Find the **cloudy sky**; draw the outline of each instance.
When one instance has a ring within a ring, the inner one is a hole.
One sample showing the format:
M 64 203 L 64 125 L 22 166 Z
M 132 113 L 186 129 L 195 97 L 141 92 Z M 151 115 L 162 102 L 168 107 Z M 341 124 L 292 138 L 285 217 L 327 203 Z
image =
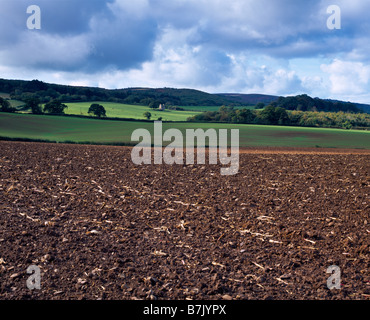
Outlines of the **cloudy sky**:
M 96 86 L 107 88 L 154 87 L 193 88 L 213 93 L 228 92 L 286 95 L 305 93 L 315 97 L 330 98 L 370 103 L 370 22 L 369 17 L 370 1 L 366 0 L 162 0 L 0 0 L 0 78 L 32 80 L 37 79 L 47 82 L 66 84 Z M 27 20 L 34 16 L 26 11 L 29 5 L 38 5 L 41 11 L 41 29 L 27 29 Z M 326 11 L 333 3 L 341 9 L 341 29 L 329 29 L 326 22 L 332 15 Z

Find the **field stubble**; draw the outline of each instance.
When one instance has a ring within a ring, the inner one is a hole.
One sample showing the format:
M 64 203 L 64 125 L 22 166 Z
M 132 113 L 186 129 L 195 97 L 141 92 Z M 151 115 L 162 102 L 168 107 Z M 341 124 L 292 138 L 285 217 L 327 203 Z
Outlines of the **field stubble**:
M 0 142 L 0 299 L 9 299 L 272 299 L 368 299 L 370 295 L 369 255 L 370 211 L 369 153 L 326 153 L 290 152 L 267 150 L 244 151 L 240 155 L 240 172 L 233 176 L 221 176 L 219 165 L 157 165 L 135 166 L 130 160 L 130 148 L 117 147 L 7 142 Z M 41 268 L 41 290 L 29 290 L 26 285 L 27 269 L 32 264 Z M 338 265 L 341 269 L 341 289 L 328 290 L 326 269 L 331 265 Z

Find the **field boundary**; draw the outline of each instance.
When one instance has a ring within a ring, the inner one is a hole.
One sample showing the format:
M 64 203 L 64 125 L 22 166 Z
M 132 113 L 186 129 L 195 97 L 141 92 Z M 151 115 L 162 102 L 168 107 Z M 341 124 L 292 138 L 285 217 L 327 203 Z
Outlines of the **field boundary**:
M 281 125 L 267 124 L 245 123 L 235 123 L 224 121 L 194 121 L 172 120 L 160 120 L 163 123 L 173 123 L 204 124 L 244 125 L 252 126 L 275 127 L 291 128 L 295 128 L 302 129 L 300 128 L 315 129 L 331 129 L 335 130 L 348 131 L 348 130 L 341 127 L 330 127 L 310 125 L 304 125 L 300 126 L 294 125 Z M 152 123 L 159 120 L 153 119 L 149 120 L 145 119 L 130 118 L 116 117 L 100 117 L 84 115 L 72 114 L 62 114 L 50 113 L 38 114 L 19 112 L 3 112 L 6 113 L 22 115 L 47 116 L 67 117 L 74 118 L 79 118 L 97 120 L 114 121 L 133 122 L 137 122 Z M 370 129 L 366 127 L 354 127 L 350 130 L 355 131 L 370 131 Z
M 23 138 L 16 138 L 10 137 L 0 136 L 0 142 L 2 141 L 15 142 L 26 142 L 37 143 L 58 144 L 63 144 L 84 145 L 93 145 L 100 146 L 98 145 L 111 146 L 129 146 L 133 147 L 138 143 L 122 142 L 109 142 L 77 141 L 66 140 L 64 141 L 59 141 L 43 139 Z
M 355 154 L 370 155 L 370 149 L 365 149 L 333 148 L 303 148 L 295 147 L 239 147 L 239 154 L 313 154 L 334 155 Z M 130 144 L 128 143 L 105 143 L 83 142 L 66 141 L 60 142 L 55 141 L 38 139 L 18 138 L 14 138 L 4 137 L 0 136 L 0 143 L 24 143 L 47 144 L 70 145 L 74 145 L 100 147 L 121 147 L 131 150 L 135 145 L 135 143 Z M 209 148 L 208 146 L 205 146 L 206 152 L 208 152 Z M 197 148 L 195 145 L 195 151 Z

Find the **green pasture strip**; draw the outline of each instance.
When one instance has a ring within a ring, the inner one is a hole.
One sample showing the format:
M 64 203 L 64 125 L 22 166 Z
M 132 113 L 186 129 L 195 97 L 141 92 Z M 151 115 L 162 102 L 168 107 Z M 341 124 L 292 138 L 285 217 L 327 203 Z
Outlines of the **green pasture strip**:
M 10 94 L 8 93 L 0 92 L 0 97 L 5 99 L 9 99 L 10 98 Z
M 146 119 L 142 114 L 148 111 L 152 114 L 151 120 L 156 120 L 161 116 L 163 121 L 185 121 L 189 118 L 201 112 L 188 111 L 168 110 L 160 111 L 156 109 L 152 109 L 146 106 L 134 105 L 123 104 L 111 102 L 95 101 L 97 102 L 89 102 L 67 103 L 65 104 L 69 107 L 65 111 L 66 114 L 78 115 L 82 115 L 89 116 L 88 111 L 91 104 L 96 103 L 101 104 L 105 108 L 107 117 L 116 118 L 139 119 Z
M 12 107 L 17 108 L 21 106 L 24 106 L 25 104 L 25 102 L 18 100 L 9 100 L 9 104 L 10 103 Z
M 212 128 L 217 129 L 239 129 L 239 139 L 241 147 L 248 147 L 262 146 L 269 147 L 310 147 L 315 148 L 319 147 L 332 148 L 351 148 L 370 149 L 370 131 L 344 130 L 338 129 L 316 128 L 276 126 L 255 125 L 235 124 L 207 123 L 179 123 L 175 124 L 163 124 L 164 130 L 168 125 L 180 129 L 183 133 L 187 129 L 194 129 L 201 128 L 205 130 Z
M 78 143 L 86 142 L 93 143 L 120 144 L 134 144 L 138 142 L 131 142 L 131 135 L 134 130 L 140 128 L 147 129 L 152 135 L 153 131 L 153 122 L 104 120 L 72 117 L 41 115 L 0 113 L 0 136 L 12 139 L 21 139 L 46 140 L 60 142 L 68 141 Z M 370 131 L 343 130 L 337 129 L 307 128 L 252 125 L 210 123 L 183 123 L 169 122 L 163 124 L 163 131 L 172 128 L 178 128 L 186 137 L 186 129 L 239 129 L 240 139 L 240 147 L 254 146 L 283 147 L 306 147 L 345 148 L 370 149 Z
M 10 99 L 10 95 L 11 94 L 7 93 L 0 92 L 0 97 L 6 99 L 8 99 L 8 103 L 9 102 L 11 106 L 16 108 L 25 104 L 23 101 L 16 100 Z
M 22 138 L 48 140 L 60 142 L 66 141 L 81 142 L 95 142 L 99 143 L 106 142 L 130 142 L 131 132 L 140 125 L 144 125 L 147 123 L 141 123 L 121 121 L 106 121 L 95 119 L 80 118 L 57 116 L 22 114 L 5 114 L 0 114 L 0 136 L 12 138 Z

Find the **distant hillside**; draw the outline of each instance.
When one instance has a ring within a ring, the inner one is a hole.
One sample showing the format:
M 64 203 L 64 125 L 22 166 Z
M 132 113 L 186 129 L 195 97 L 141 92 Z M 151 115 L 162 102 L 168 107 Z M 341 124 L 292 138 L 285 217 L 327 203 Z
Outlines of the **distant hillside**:
M 356 107 L 360 109 L 361 110 L 366 113 L 370 113 L 370 105 L 366 104 L 356 104 L 355 102 Z
M 366 113 L 370 113 L 370 105 L 368 104 L 354 103 L 348 102 L 344 102 L 346 103 L 350 103 L 357 108 L 362 112 Z M 343 101 L 331 99 L 325 99 L 325 101 L 329 101 L 333 103 L 344 103 Z
M 0 92 L 7 93 L 14 99 L 24 101 L 29 98 L 38 98 L 42 104 L 54 99 L 58 99 L 64 102 L 103 101 L 116 102 L 130 104 L 137 104 L 150 106 L 152 104 L 167 104 L 181 106 L 211 106 L 234 105 L 242 105 L 242 103 L 220 96 L 192 89 L 184 89 L 162 88 L 158 89 L 146 88 L 106 89 L 102 88 L 90 87 L 71 86 L 55 84 L 50 84 L 37 80 L 28 81 L 0 79 Z
M 360 104 L 356 104 L 348 102 L 329 100 L 324 100 L 317 98 L 312 98 L 306 95 L 302 95 L 294 97 L 282 97 L 270 95 L 258 94 L 246 94 L 232 93 L 212 94 L 192 89 L 159 88 L 155 89 L 151 88 L 140 88 L 108 89 L 93 87 L 72 86 L 46 83 L 38 80 L 27 81 L 23 80 L 14 80 L 0 79 L 0 92 L 5 98 L 20 101 L 25 101 L 30 98 L 36 98 L 42 103 L 46 103 L 52 100 L 58 99 L 65 103 L 74 102 L 104 101 L 121 103 L 133 105 L 141 105 L 155 107 L 161 104 L 176 106 L 242 106 L 255 105 L 261 102 L 267 105 L 272 103 L 289 110 L 297 110 L 307 111 L 311 110 L 336 112 L 339 111 L 346 111 L 357 112 L 364 111 L 370 113 L 370 105 Z
M 158 100 L 162 103 L 168 103 L 173 105 L 184 106 L 217 106 L 228 105 L 232 104 L 241 105 L 241 102 L 234 101 L 231 99 L 213 94 L 208 93 L 193 89 L 185 89 L 163 88 L 151 89 L 153 88 L 132 88 L 128 89 L 120 89 L 116 91 L 123 92 L 139 98 L 146 97 Z
M 312 111 L 337 112 L 340 111 L 347 112 L 351 112 L 358 113 L 362 111 L 354 103 L 332 100 L 326 100 L 318 98 L 313 98 L 305 94 L 300 95 L 284 97 L 279 97 L 277 101 L 273 103 L 275 107 L 279 107 L 283 108 L 287 110 Z
M 248 105 L 255 105 L 258 103 L 270 104 L 272 102 L 276 101 L 280 97 L 271 95 L 255 94 L 247 94 L 227 93 L 224 93 L 220 94 L 216 94 L 222 97 L 224 97 L 233 101 Z

